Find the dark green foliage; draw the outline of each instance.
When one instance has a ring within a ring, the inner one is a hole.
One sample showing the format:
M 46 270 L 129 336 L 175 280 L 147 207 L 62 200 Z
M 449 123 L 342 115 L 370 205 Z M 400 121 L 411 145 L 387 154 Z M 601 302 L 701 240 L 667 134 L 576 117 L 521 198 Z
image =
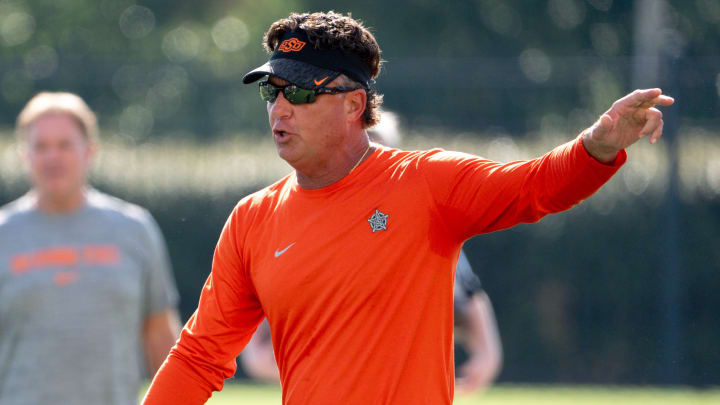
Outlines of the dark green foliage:
M 164 0 L 71 0 L 48 2 L 5 0 L 0 2 L 0 97 L 0 120 L 8 126 L 33 92 L 45 89 L 78 91 L 99 112 L 101 125 L 109 131 L 142 140 L 151 134 L 208 138 L 251 129 L 267 130 L 263 103 L 258 100 L 256 87 L 240 85 L 242 75 L 268 58 L 259 44 L 269 24 L 293 11 L 333 10 L 351 13 L 372 28 L 384 52 L 385 67 L 376 85 L 385 96 L 385 106 L 400 113 L 410 127 L 434 126 L 477 131 L 500 127 L 520 137 L 537 128 L 543 117 L 552 113 L 566 116 L 576 109 L 598 112 L 605 109 L 614 95 L 631 89 L 635 2 L 603 0 L 494 1 L 490 0 L 443 2 L 420 0 L 349 2 L 320 0 L 179 2 Z M 716 80 L 720 39 L 720 7 L 712 0 L 672 2 L 669 19 L 662 28 L 671 34 L 663 43 L 688 59 L 677 80 L 694 95 L 683 108 L 683 119 L 712 120 L 718 107 Z M 235 18 L 236 35 L 228 43 L 238 49 L 223 49 L 213 38 L 213 28 L 225 17 Z M 168 69 L 178 74 L 167 76 Z

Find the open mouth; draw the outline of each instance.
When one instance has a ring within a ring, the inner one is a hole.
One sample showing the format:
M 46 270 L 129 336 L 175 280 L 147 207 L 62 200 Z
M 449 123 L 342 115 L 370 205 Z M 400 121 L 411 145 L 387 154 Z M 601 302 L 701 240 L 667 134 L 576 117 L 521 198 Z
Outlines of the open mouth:
M 288 132 L 284 130 L 276 129 L 277 130 L 273 130 L 273 132 L 276 142 L 283 142 L 289 140 L 291 133 Z

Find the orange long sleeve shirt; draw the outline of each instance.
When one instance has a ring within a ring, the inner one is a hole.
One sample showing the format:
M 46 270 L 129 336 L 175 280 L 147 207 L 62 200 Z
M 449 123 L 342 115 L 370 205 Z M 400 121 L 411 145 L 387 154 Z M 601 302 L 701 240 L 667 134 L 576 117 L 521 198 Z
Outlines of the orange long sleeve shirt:
M 612 165 L 603 165 L 588 155 L 578 138 L 534 160 L 501 164 L 465 154 L 439 150 L 407 152 L 381 147 L 347 177 L 328 187 L 311 191 L 301 188 L 292 174 L 276 183 L 241 200 L 228 219 L 216 247 L 211 274 L 205 283 L 198 307 L 150 388 L 143 404 L 202 404 L 234 374 L 236 358 L 266 315 L 269 322 L 282 384 L 282 396 L 284 405 L 452 404 L 454 386 L 453 335 L 453 283 L 455 266 L 462 242 L 474 235 L 506 228 L 521 222 L 533 222 L 550 213 L 566 210 L 592 194 L 617 171 L 626 158 L 624 150 Z

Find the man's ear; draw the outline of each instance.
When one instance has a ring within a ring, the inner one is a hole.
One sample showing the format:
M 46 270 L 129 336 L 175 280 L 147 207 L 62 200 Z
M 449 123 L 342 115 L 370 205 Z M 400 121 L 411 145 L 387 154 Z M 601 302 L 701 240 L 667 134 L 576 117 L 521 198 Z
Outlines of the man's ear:
M 362 118 L 366 107 L 367 97 L 366 91 L 362 89 L 358 89 L 351 92 L 345 93 L 345 111 L 347 115 L 348 122 L 354 122 L 358 120 L 362 121 Z
M 27 140 L 23 137 L 23 138 L 18 137 L 16 141 L 16 151 L 20 159 L 27 168 L 29 165 L 29 148 Z
M 88 156 L 91 160 L 96 158 L 99 153 L 99 145 L 97 141 L 87 141 L 87 154 Z

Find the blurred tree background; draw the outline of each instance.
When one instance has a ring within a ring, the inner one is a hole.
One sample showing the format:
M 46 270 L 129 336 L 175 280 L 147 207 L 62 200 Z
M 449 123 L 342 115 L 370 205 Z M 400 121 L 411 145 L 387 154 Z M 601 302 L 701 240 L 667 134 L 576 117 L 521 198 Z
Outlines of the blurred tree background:
M 293 11 L 332 10 L 351 13 L 372 28 L 382 48 L 385 65 L 376 85 L 385 96 L 385 107 L 399 114 L 405 148 L 441 146 L 504 160 L 532 157 L 569 138 L 588 125 L 616 99 L 632 89 L 638 72 L 636 27 L 642 2 L 610 0 L 486 0 L 443 2 L 427 0 L 370 1 L 280 0 L 146 1 L 122 0 L 0 0 L 0 123 L 6 130 L 0 140 L 0 205 L 15 198 L 28 188 L 11 137 L 15 116 L 31 96 L 40 90 L 68 90 L 82 95 L 99 115 L 104 141 L 103 154 L 93 177 L 97 187 L 151 209 L 167 237 L 181 294 L 183 317 L 192 313 L 222 224 L 236 200 L 289 172 L 268 142 L 266 112 L 255 87 L 241 85 L 242 74 L 267 60 L 260 43 L 269 24 Z M 718 110 L 720 95 L 720 1 L 716 0 L 668 1 L 666 19 L 656 28 L 669 65 L 664 76 L 678 102 L 673 108 L 675 142 L 651 148 L 639 145 L 631 150 L 630 162 L 605 189 L 575 210 L 529 225 L 473 239 L 467 245 L 468 254 L 496 306 L 507 357 L 501 380 L 520 382 L 676 383 L 702 386 L 720 384 L 720 328 L 718 287 L 720 283 L 720 151 Z M 677 291 L 668 305 L 667 282 L 663 275 L 668 189 L 667 175 L 672 167 L 668 144 L 680 151 L 678 202 L 671 211 L 679 224 L 674 234 L 680 272 L 671 280 Z M 675 308 L 674 321 L 667 323 L 668 308 Z
M 241 86 L 241 75 L 267 58 L 259 45 L 268 24 L 294 10 L 329 10 L 349 12 L 372 27 L 384 52 L 385 68 L 377 84 L 387 94 L 386 107 L 401 114 L 409 127 L 437 127 L 476 132 L 501 128 L 518 137 L 566 113 L 572 127 L 583 126 L 631 87 L 630 79 L 633 49 L 634 10 L 632 1 L 593 0 L 501 1 L 490 0 L 458 1 L 447 4 L 426 0 L 348 2 L 338 1 L 192 1 L 77 0 L 40 1 L 4 0 L 0 2 L 1 119 L 10 124 L 26 100 L 39 89 L 70 89 L 83 95 L 98 112 L 105 131 L 142 140 L 149 136 L 185 136 L 203 140 L 246 129 L 265 130 L 264 107 L 253 98 L 254 86 Z M 686 120 L 712 120 L 718 104 L 715 70 L 720 42 L 720 6 L 716 0 L 672 1 L 669 19 L 660 29 L 673 47 L 681 47 L 692 62 L 683 67 L 682 86 L 693 93 L 692 101 L 677 105 Z

